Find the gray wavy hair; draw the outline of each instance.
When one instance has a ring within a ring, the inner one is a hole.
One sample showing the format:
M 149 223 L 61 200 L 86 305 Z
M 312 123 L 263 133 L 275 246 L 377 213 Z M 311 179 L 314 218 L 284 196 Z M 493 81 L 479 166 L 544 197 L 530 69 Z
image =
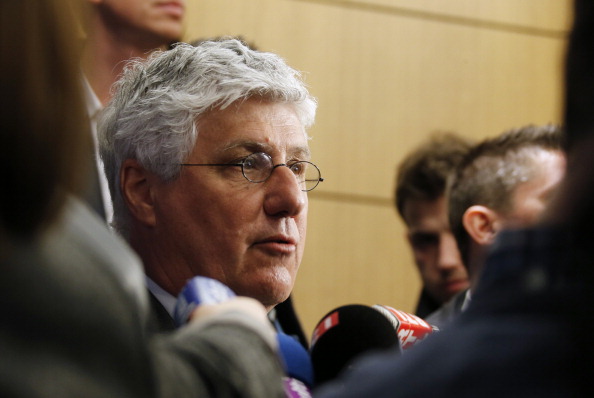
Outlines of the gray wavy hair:
M 182 164 L 194 148 L 199 131 L 197 122 L 203 114 L 215 108 L 224 109 L 233 103 L 255 97 L 271 101 L 293 104 L 299 120 L 306 130 L 313 124 L 317 105 L 316 101 L 309 93 L 298 72 L 290 67 L 278 55 L 252 50 L 236 39 L 222 39 L 202 42 L 198 45 L 178 44 L 172 50 L 155 52 L 146 61 L 140 60 L 130 62 L 119 81 L 114 85 L 114 96 L 99 118 L 98 125 L 99 149 L 104 165 L 114 206 L 114 228 L 126 236 L 129 222 L 129 214 L 120 191 L 119 173 L 122 162 L 129 158 L 135 159 L 144 167 L 166 181 L 175 180 L 179 175 Z

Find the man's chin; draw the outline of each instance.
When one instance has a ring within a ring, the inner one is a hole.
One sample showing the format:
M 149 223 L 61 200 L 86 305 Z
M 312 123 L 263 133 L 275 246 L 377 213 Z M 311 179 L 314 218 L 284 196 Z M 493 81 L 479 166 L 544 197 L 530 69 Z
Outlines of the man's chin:
M 270 309 L 284 301 L 288 298 L 293 288 L 295 277 L 285 266 L 278 267 L 262 268 L 255 272 L 251 272 L 248 277 L 242 278 L 238 275 L 237 282 L 234 286 L 229 286 L 237 295 L 250 297 L 255 299 L 262 303 L 266 308 Z M 244 272 L 244 277 L 248 274 Z
M 445 301 L 448 301 L 461 291 L 465 290 L 469 287 L 469 283 L 466 281 L 461 281 L 457 282 L 453 282 L 448 284 L 444 289 L 447 294 L 445 296 L 450 297 Z
M 278 287 L 274 288 L 271 287 L 270 289 L 265 291 L 261 290 L 255 292 L 253 291 L 249 291 L 244 294 L 238 294 L 251 297 L 257 300 L 264 305 L 268 311 L 269 311 L 277 305 L 287 300 L 290 294 L 291 290 L 288 288 L 279 289 Z

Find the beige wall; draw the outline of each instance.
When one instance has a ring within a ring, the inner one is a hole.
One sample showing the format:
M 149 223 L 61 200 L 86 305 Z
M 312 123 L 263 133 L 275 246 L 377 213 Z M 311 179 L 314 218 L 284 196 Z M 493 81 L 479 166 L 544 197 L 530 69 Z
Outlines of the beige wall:
M 322 315 L 334 307 L 349 303 L 386 304 L 408 311 L 414 310 L 420 286 L 404 236 L 403 226 L 392 205 L 395 167 L 405 154 L 434 130 L 453 130 L 470 137 L 480 138 L 529 123 L 559 122 L 562 110 L 562 57 L 571 18 L 568 0 L 189 0 L 186 40 L 223 35 L 240 35 L 263 50 L 279 53 L 294 67 L 303 71 L 311 91 L 320 101 L 317 122 L 311 131 L 313 159 L 320 167 L 326 181 L 311 194 L 307 248 L 294 292 L 296 306 L 308 335 Z

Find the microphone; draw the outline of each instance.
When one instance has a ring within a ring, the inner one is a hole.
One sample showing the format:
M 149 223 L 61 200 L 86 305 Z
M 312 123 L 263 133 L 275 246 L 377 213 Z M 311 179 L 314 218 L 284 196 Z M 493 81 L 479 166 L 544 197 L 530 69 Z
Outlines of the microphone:
M 277 333 L 277 339 L 279 346 L 279 352 L 284 368 L 286 375 L 283 381 L 287 397 L 294 398 L 302 398 L 311 397 L 311 389 L 313 385 L 313 369 L 310 357 L 307 351 L 295 338 L 283 333 Z
M 310 390 L 313 384 L 313 370 L 309 354 L 303 346 L 293 338 L 283 333 L 277 333 L 278 350 L 286 375 L 282 381 L 288 398 L 311 398 Z M 178 298 L 174 312 L 174 320 L 179 327 L 189 320 L 191 313 L 201 304 L 215 304 L 223 302 L 237 296 L 232 290 L 217 280 L 206 277 L 196 276 L 191 279 L 183 289 Z
M 384 305 L 374 305 L 373 308 L 385 315 L 392 322 L 397 333 L 401 349 L 406 350 L 422 341 L 432 333 L 440 330 L 437 326 L 431 325 L 421 318 L 415 315 Z
M 334 378 L 342 371 L 351 366 L 353 361 L 362 354 L 377 351 L 392 349 L 401 351 L 408 349 L 422 340 L 436 329 L 417 316 L 382 305 L 369 306 L 354 304 L 339 307 L 326 314 L 314 329 L 310 350 L 314 373 L 315 387 Z
M 189 280 L 179 295 L 174 311 L 174 320 L 177 326 L 184 325 L 188 321 L 191 314 L 199 305 L 206 304 L 218 304 L 230 299 L 236 297 L 235 293 L 228 287 L 217 280 L 211 278 L 200 276 L 196 276 Z
M 310 349 L 311 358 L 314 372 L 314 380 L 316 386 L 334 378 L 362 353 L 372 350 L 384 350 L 392 348 L 399 348 L 398 338 L 393 323 L 383 314 L 369 306 L 354 304 L 340 307 L 327 313 L 314 329 Z

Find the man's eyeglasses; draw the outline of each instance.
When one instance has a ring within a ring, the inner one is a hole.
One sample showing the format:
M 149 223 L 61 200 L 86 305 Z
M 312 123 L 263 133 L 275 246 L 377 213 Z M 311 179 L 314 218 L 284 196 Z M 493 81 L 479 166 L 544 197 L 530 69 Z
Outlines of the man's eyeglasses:
M 299 161 L 289 164 L 280 164 L 274 165 L 272 159 L 268 154 L 261 152 L 250 154 L 239 163 L 219 164 L 205 164 L 183 163 L 179 165 L 184 166 L 208 166 L 231 167 L 241 167 L 243 176 L 250 182 L 255 183 L 261 183 L 266 181 L 277 167 L 285 166 L 291 170 L 297 179 L 302 191 L 311 191 L 323 180 L 320 171 L 316 165 L 308 161 Z

